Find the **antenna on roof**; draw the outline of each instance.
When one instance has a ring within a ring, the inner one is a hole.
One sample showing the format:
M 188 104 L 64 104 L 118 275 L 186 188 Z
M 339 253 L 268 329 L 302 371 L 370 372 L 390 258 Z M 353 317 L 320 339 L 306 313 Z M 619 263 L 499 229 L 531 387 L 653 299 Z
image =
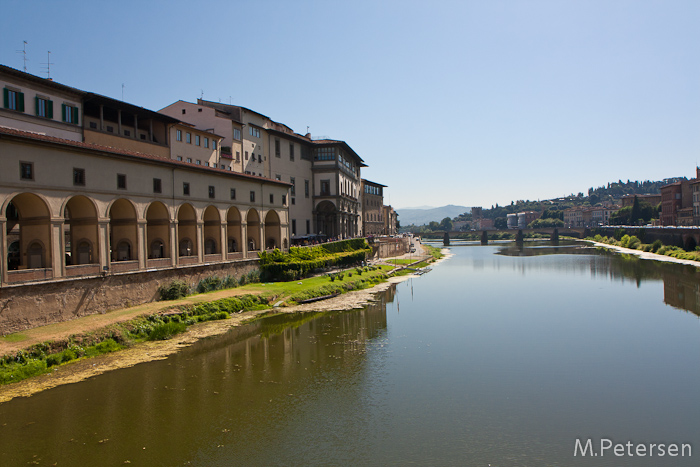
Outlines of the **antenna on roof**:
M 232 98 L 233 97 L 229 96 L 229 105 L 232 105 Z
M 49 79 L 51 79 L 50 72 L 50 65 L 54 64 L 51 62 L 50 61 L 50 56 L 51 52 L 49 50 L 47 53 L 47 61 L 46 65 L 47 77 Z
M 201 95 L 200 99 L 203 100 L 203 89 L 201 89 Z
M 124 92 L 125 86 L 123 82 L 121 86 L 122 90 L 122 101 L 124 101 Z
M 23 55 L 23 63 L 24 65 L 23 70 L 26 74 L 27 70 L 27 68 L 26 64 L 28 59 L 27 58 L 26 53 L 26 49 L 27 41 L 23 41 L 23 49 L 21 50 L 17 50 L 16 53 L 24 54 Z

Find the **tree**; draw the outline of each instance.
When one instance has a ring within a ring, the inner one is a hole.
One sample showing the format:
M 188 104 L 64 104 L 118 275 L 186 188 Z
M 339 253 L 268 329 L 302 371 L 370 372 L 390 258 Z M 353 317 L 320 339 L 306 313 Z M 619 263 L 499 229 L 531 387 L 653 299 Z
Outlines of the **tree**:
M 428 225 L 430 229 L 430 230 L 435 231 L 439 229 L 440 228 L 440 224 L 439 224 L 435 221 L 431 221 Z
M 449 217 L 445 217 L 441 222 L 440 225 L 440 229 L 446 231 L 452 231 L 453 225 L 452 221 Z
M 494 220 L 494 227 L 497 229 L 506 229 L 507 227 L 507 218 L 505 217 L 499 217 Z
M 638 222 L 642 215 L 640 205 L 640 203 L 637 196 L 635 196 L 634 199 L 631 211 L 630 218 L 630 224 L 635 226 Z

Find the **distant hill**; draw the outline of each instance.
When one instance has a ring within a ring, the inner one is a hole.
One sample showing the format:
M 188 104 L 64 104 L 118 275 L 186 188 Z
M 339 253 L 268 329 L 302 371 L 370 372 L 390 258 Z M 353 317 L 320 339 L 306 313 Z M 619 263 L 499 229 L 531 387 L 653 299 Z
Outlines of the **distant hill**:
M 399 215 L 399 221 L 402 226 L 407 226 L 412 224 L 417 226 L 422 225 L 426 225 L 433 221 L 439 222 L 446 217 L 453 218 L 466 212 L 470 212 L 472 208 L 463 206 L 448 205 L 443 207 L 405 208 L 395 210 Z

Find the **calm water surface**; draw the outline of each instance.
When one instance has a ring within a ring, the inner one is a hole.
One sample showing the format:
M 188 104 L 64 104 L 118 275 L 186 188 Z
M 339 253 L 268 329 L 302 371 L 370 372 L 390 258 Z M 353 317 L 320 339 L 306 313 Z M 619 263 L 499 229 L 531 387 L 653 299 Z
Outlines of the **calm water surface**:
M 610 466 L 698 466 L 700 458 L 700 305 L 700 274 L 693 268 L 632 259 L 566 246 L 500 244 L 452 246 L 453 257 L 437 265 L 429 274 L 403 282 L 360 311 L 273 317 L 203 341 L 163 361 L 138 365 L 0 405 L 0 465 L 140 465 L 144 466 L 327 465 Z M 619 443 L 691 443 L 692 457 L 615 457 L 611 450 L 603 457 L 574 457 L 574 440 L 591 438 L 597 450 L 602 437 Z

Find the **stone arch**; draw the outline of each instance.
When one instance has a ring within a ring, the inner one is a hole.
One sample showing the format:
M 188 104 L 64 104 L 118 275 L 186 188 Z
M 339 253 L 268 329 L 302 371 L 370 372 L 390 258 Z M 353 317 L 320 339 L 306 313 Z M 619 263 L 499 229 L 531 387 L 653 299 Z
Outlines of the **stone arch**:
M 42 197 L 32 193 L 20 193 L 11 198 L 5 205 L 5 209 L 7 240 L 5 247 L 7 254 L 5 259 L 7 270 L 51 268 L 52 264 L 50 212 L 48 204 Z
M 257 251 L 261 249 L 260 228 L 260 218 L 256 209 L 252 208 L 247 211 L 246 217 L 247 225 L 247 239 L 248 251 Z
M 339 213 L 335 204 L 327 200 L 322 200 L 316 207 L 314 214 L 316 221 L 317 233 L 325 235 L 328 237 L 336 237 L 339 233 L 338 229 Z
M 182 257 L 189 256 L 197 256 L 198 252 L 197 237 L 196 233 L 197 225 L 196 211 L 191 204 L 185 203 L 179 207 L 177 215 L 178 223 L 178 255 Z
M 95 264 L 99 263 L 99 238 L 97 214 L 97 209 L 93 200 L 83 195 L 76 195 L 67 200 L 63 207 L 63 214 L 65 219 L 64 228 L 64 257 L 67 266 L 76 265 Z
M 227 253 L 234 253 L 242 251 L 242 239 L 241 216 L 240 212 L 237 208 L 232 206 L 227 210 L 227 231 L 226 235 L 227 239 Z
M 110 226 L 110 250 L 111 261 L 129 261 L 138 259 L 137 246 L 137 219 L 136 210 L 132 202 L 124 198 L 119 198 L 112 203 L 109 210 Z
M 267 249 L 281 248 L 281 225 L 279 216 L 275 210 L 270 210 L 265 217 L 264 229 L 265 247 Z
M 170 244 L 170 216 L 167 208 L 161 201 L 154 201 L 147 207 L 145 215 L 147 223 L 146 228 L 146 240 L 148 247 L 148 259 L 169 258 L 171 249 Z
M 210 205 L 205 210 L 203 215 L 204 227 L 204 252 L 206 255 L 215 254 L 220 254 L 221 252 L 220 244 L 221 232 L 221 219 L 218 209 Z

